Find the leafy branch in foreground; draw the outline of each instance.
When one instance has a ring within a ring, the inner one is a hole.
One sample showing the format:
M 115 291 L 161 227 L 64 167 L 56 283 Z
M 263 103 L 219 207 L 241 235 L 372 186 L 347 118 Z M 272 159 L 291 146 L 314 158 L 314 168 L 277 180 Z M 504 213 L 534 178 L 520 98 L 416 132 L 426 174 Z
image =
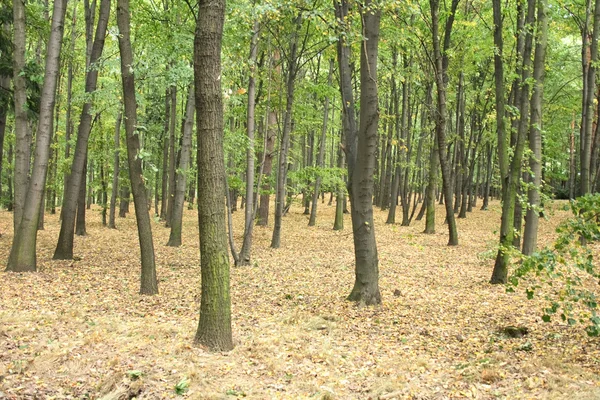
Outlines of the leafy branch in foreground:
M 600 241 L 600 194 L 591 195 L 589 194 L 570 202 L 570 210 L 574 215 L 557 228 L 558 237 L 552 247 L 546 247 L 529 256 L 521 256 L 521 262 L 508 281 L 507 291 L 512 293 L 521 282 L 529 283 L 525 290 L 529 299 L 533 298 L 536 291 L 543 294 L 544 298 L 550 302 L 550 306 L 544 309 L 543 321 L 550 322 L 552 315 L 559 314 L 562 321 L 572 325 L 578 322 L 588 324 L 586 331 L 589 336 L 600 336 L 600 316 L 598 312 L 597 292 L 600 281 L 600 273 L 594 262 L 594 242 Z M 531 280 L 532 274 L 536 278 Z

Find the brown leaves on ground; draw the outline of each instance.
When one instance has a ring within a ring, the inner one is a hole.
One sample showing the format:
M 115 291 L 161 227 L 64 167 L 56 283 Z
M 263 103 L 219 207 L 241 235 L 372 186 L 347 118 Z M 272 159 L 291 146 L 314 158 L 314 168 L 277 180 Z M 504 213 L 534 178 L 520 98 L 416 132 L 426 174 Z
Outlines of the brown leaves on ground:
M 118 231 L 101 227 L 98 209 L 89 212 L 88 236 L 76 238 L 75 253 L 80 261 L 51 261 L 59 227 L 57 216 L 46 215 L 46 229 L 38 234 L 38 262 L 42 272 L 31 274 L 1 273 L 0 278 L 0 398 L 16 399 L 41 398 L 150 399 L 175 398 L 182 395 L 192 399 L 302 399 L 392 399 L 503 398 L 600 399 L 598 340 L 586 338 L 582 325 L 569 328 L 557 322 L 540 322 L 541 299 L 528 301 L 523 293 L 506 294 L 504 287 L 489 285 L 500 215 L 497 203 L 488 211 L 475 211 L 459 222 L 460 246 L 448 247 L 442 207 L 437 210 L 438 222 L 436 235 L 423 235 L 424 222 L 416 222 L 410 227 L 384 225 L 386 213 L 375 211 L 383 306 L 362 308 L 345 300 L 353 284 L 353 251 L 349 215 L 343 231 L 332 231 L 334 208 L 319 204 L 318 226 L 309 228 L 301 208 L 296 206 L 284 219 L 282 248 L 270 250 L 271 228 L 255 228 L 253 267 L 232 268 L 234 351 L 214 355 L 192 345 L 198 319 L 200 279 L 196 212 L 185 211 L 183 247 L 165 247 L 170 231 L 157 223 L 153 224 L 160 294 L 153 297 L 139 296 L 139 251 L 133 214 L 117 221 Z M 6 260 L 11 242 L 12 214 L 0 212 L 0 259 Z M 555 224 L 567 215 L 559 211 L 541 225 L 541 242 L 550 242 Z M 500 333 L 505 326 L 527 327 L 527 335 L 511 338 Z M 241 241 L 243 213 L 234 213 L 237 243 Z

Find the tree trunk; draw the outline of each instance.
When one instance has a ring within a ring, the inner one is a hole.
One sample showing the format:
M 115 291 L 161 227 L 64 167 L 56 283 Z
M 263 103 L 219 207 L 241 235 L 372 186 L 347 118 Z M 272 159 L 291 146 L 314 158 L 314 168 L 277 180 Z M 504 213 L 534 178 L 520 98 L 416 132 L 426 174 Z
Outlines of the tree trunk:
M 509 249 L 513 246 L 514 234 L 514 227 L 515 207 L 517 190 L 520 183 L 521 165 L 525 141 L 525 135 L 529 125 L 529 79 L 533 36 L 531 30 L 527 30 L 522 58 L 522 87 L 519 92 L 519 106 L 521 113 L 514 148 L 514 154 L 510 164 L 510 169 L 506 170 L 507 174 L 502 176 L 502 212 L 500 234 L 500 245 L 496 259 L 490 283 L 495 284 L 503 284 L 507 282 L 508 276 L 508 268 L 510 253 Z M 526 26 L 532 26 L 535 21 L 535 0 L 528 0 L 528 7 L 526 21 Z M 501 157 L 508 162 L 508 152 Z M 499 133 L 499 148 L 501 137 Z M 496 79 L 501 78 L 497 75 Z
M 246 157 L 246 191 L 245 193 L 246 201 L 244 231 L 242 247 L 238 259 L 238 265 L 250 265 L 255 211 L 254 202 L 255 159 L 255 141 L 254 137 L 255 123 L 256 79 L 255 80 L 257 55 L 258 51 L 259 25 L 258 19 L 254 22 L 249 61 L 250 69 L 249 73 L 248 92 L 247 121 L 247 127 L 248 145 Z
M 323 123 L 320 142 L 319 152 L 317 158 L 317 167 L 321 169 L 324 168 L 324 162 L 326 143 L 328 115 L 329 111 L 329 98 L 326 96 L 324 100 Z M 312 206 L 308 225 L 313 226 L 316 224 L 317 208 L 318 199 L 322 178 L 319 172 L 316 178 L 315 183 L 312 201 Z M 332 86 L 332 78 L 334 66 L 334 61 L 332 58 L 329 65 L 328 86 Z
M 195 104 L 194 85 L 189 85 L 185 119 L 182 135 L 181 151 L 177 176 L 171 223 L 170 236 L 167 245 L 175 247 L 180 246 L 182 242 L 182 223 L 185 193 L 187 181 L 187 177 L 190 171 L 190 164 L 192 145 L 192 137 L 194 118 Z
M 113 175 L 112 185 L 110 206 L 109 217 L 109 222 L 108 226 L 112 229 L 116 229 L 115 219 L 117 198 L 119 187 L 120 157 L 120 134 L 122 118 L 122 114 L 119 110 L 116 121 L 114 140 L 114 148 Z
M 118 39 L 121 63 L 121 72 L 123 88 L 125 124 L 127 147 L 127 154 L 131 187 L 133 193 L 141 256 L 141 277 L 140 294 L 151 295 L 158 293 L 153 243 L 150 220 L 147 208 L 148 203 L 144 183 L 141 161 L 137 156 L 140 150 L 139 133 L 137 129 L 136 99 L 135 82 L 133 72 L 133 57 L 130 40 L 130 21 L 129 0 L 117 0 L 117 22 L 120 34 Z
M 87 149 L 85 149 L 85 159 L 83 168 L 81 176 L 81 182 L 79 188 L 77 200 L 76 216 L 75 229 L 75 234 L 79 236 L 84 236 L 86 233 L 86 223 L 85 219 L 86 215 L 86 191 L 87 169 L 88 162 L 87 155 Z M 55 258 L 58 259 L 72 259 L 72 244 L 71 246 L 71 257 L 65 258 Z M 58 244 L 57 247 L 58 250 Z
M 60 53 L 62 41 L 67 0 L 55 0 L 53 11 L 50 35 L 47 45 L 47 50 L 44 80 L 41 97 L 41 102 L 36 141 L 35 154 L 32 177 L 27 188 L 21 220 L 15 233 L 7 266 L 7 271 L 19 272 L 36 271 L 36 245 L 38 221 L 42 204 L 46 181 L 51 139 L 53 130 L 53 114 L 55 102 L 55 96 L 60 64 Z
M 213 351 L 227 351 L 233 348 L 231 324 L 231 310 L 229 272 L 229 263 L 225 223 L 225 214 L 223 198 L 226 183 L 223 141 L 224 132 L 221 81 L 221 48 L 225 6 L 224 0 L 209 1 L 200 0 L 194 47 L 194 67 L 198 141 L 198 214 L 200 231 L 201 277 L 202 288 L 199 325 L 195 338 L 196 343 L 206 346 Z
M 14 187 L 13 208 L 14 212 L 13 221 L 14 232 L 16 233 L 23 216 L 23 210 L 26 200 L 26 195 L 28 188 L 31 153 L 31 144 L 32 138 L 27 115 L 27 93 L 25 73 L 26 29 L 26 23 L 25 2 L 21 0 L 13 0 L 13 72 L 15 135 L 15 160 L 13 173 L 14 179 Z M 37 215 L 35 218 L 37 226 Z
M 447 158 L 446 126 L 447 122 L 446 93 L 447 50 L 449 46 L 451 30 L 455 11 L 459 0 L 453 0 L 452 7 L 453 11 L 449 14 L 446 24 L 444 43 L 444 50 L 443 55 L 440 47 L 439 30 L 439 0 L 430 0 L 432 23 L 432 29 L 434 53 L 434 64 L 437 92 L 437 106 L 436 133 L 438 141 L 438 147 L 439 159 L 442 171 L 443 193 L 445 198 L 446 216 L 449 232 L 449 240 L 448 245 L 458 245 L 458 236 L 452 203 L 453 195 L 453 190 L 450 167 Z
M 162 146 L 163 153 L 162 154 L 162 167 L 161 190 L 161 203 L 160 220 L 166 220 L 167 214 L 168 192 L 168 183 L 169 147 L 170 117 L 171 113 L 170 98 L 170 88 L 167 88 L 165 95 L 165 119 L 163 135 Z
M 528 190 L 528 199 L 529 205 L 527 210 L 526 221 L 523 238 L 523 245 L 522 252 L 526 255 L 532 255 L 536 248 L 539 219 L 540 193 L 541 189 L 542 157 L 541 129 L 542 115 L 543 88 L 545 73 L 545 59 L 548 33 L 547 10 L 547 5 L 546 0 L 538 0 L 538 13 L 537 17 L 538 33 L 536 44 L 533 69 L 534 87 L 531 102 L 531 117 L 529 131 L 529 146 L 532 153 L 529 160 L 529 164 L 531 171 L 531 180 L 532 186 Z
M 381 296 L 378 283 L 379 273 L 377 248 L 374 227 L 372 198 L 373 200 L 374 182 L 373 175 L 375 167 L 375 157 L 377 150 L 377 133 L 379 116 L 378 103 L 377 72 L 377 60 L 381 11 L 372 5 L 371 0 L 367 0 L 361 11 L 364 38 L 361 44 L 360 75 L 360 126 L 357 136 L 357 147 L 355 168 L 352 175 L 352 185 L 353 195 L 352 199 L 353 231 L 355 254 L 355 284 L 347 300 L 371 305 L 381 303 Z
M 168 189 L 167 206 L 165 223 L 165 227 L 170 227 L 172 222 L 173 208 L 173 204 L 175 193 L 175 179 L 176 155 L 175 144 L 176 140 L 175 136 L 175 128 L 177 117 L 177 88 L 173 86 L 170 91 L 171 99 L 170 103 L 171 107 L 171 112 L 169 132 L 169 152 Z
M 93 105 L 92 96 L 96 90 L 98 78 L 98 69 L 95 65 L 102 55 L 110 12 L 110 0 L 101 0 L 98 22 L 93 43 L 91 47 L 90 64 L 86 74 L 85 91 L 87 100 L 83 104 L 77 135 L 77 140 L 74 157 L 69 176 L 69 181 L 63 204 L 61 228 L 53 259 L 73 259 L 73 245 L 75 229 L 75 220 L 77 211 L 77 235 L 85 234 L 85 185 L 88 142 L 92 126 L 92 117 L 90 113 Z
M 279 151 L 277 182 L 274 228 L 270 248 L 279 248 L 281 243 L 281 235 L 282 219 L 284 212 L 287 170 L 288 164 L 287 159 L 290 142 L 290 136 L 292 128 L 292 113 L 294 97 L 295 81 L 298 65 L 298 34 L 302 25 L 302 17 L 300 13 L 294 20 L 295 27 L 290 42 L 290 46 L 288 62 L 286 108 L 285 112 L 283 130 Z

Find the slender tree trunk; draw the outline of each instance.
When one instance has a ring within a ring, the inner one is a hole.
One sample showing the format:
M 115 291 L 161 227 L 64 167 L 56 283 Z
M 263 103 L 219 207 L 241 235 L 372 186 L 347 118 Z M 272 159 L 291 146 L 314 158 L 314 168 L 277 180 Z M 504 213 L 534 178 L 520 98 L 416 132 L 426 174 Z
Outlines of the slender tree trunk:
M 324 102 L 323 121 L 319 151 L 317 158 L 317 168 L 324 168 L 324 162 L 326 143 L 328 115 L 329 111 L 329 99 L 326 95 Z M 317 208 L 318 199 L 322 177 L 318 173 L 315 183 L 312 202 L 312 205 L 309 222 L 308 226 L 313 226 L 316 224 Z M 332 58 L 329 65 L 328 86 L 332 86 L 332 78 L 334 66 L 334 61 Z
M 532 42 L 533 36 L 531 31 L 527 29 L 522 59 L 522 77 L 521 81 L 523 86 L 519 93 L 520 97 L 519 102 L 521 115 L 515 140 L 514 154 L 509 167 L 505 164 L 507 175 L 502 177 L 503 192 L 502 197 L 502 212 L 500 234 L 500 245 L 496 259 L 490 283 L 495 284 L 503 284 L 507 282 L 508 276 L 508 268 L 510 253 L 509 249 L 513 246 L 514 234 L 514 224 L 516 196 L 521 174 L 521 164 L 525 141 L 525 135 L 529 125 L 529 71 L 531 63 Z M 535 0 L 528 0 L 528 6 L 526 24 L 531 27 L 535 21 Z M 507 162 L 509 154 L 505 154 L 501 157 Z M 501 137 L 499 134 L 499 148 Z
M 198 212 L 200 232 L 201 272 L 202 283 L 200 317 L 195 342 L 205 346 L 214 351 L 227 351 L 233 348 L 231 324 L 231 305 L 229 287 L 229 264 L 225 223 L 225 214 L 223 198 L 226 183 L 223 143 L 223 116 L 221 82 L 221 52 L 222 34 L 225 10 L 225 0 L 212 1 L 200 0 L 194 47 L 194 57 L 195 87 L 198 134 Z
M 176 181 L 176 185 L 171 222 L 171 227 L 170 236 L 167 245 L 175 247 L 180 246 L 182 241 L 182 226 L 184 202 L 185 193 L 188 176 L 190 172 L 190 165 L 192 145 L 192 136 L 194 119 L 195 105 L 194 85 L 189 85 L 185 119 L 183 128 L 180 161 L 179 159 L 178 175 Z
M 55 102 L 55 96 L 60 64 L 60 53 L 63 35 L 66 6 L 67 0 L 55 0 L 54 4 L 50 34 L 47 47 L 46 63 L 42 91 L 35 150 L 35 156 L 32 177 L 27 188 L 21 220 L 15 233 L 7 266 L 7 271 L 19 272 L 36 271 L 36 247 L 38 220 L 42 206 L 45 187 L 53 126 L 53 114 Z
M 120 158 L 120 134 L 122 118 L 122 114 L 119 110 L 116 121 L 114 140 L 114 150 L 113 173 L 110 207 L 109 216 L 109 222 L 108 226 L 112 229 L 116 229 L 115 219 L 117 198 L 119 187 Z
M 175 144 L 176 140 L 175 136 L 175 127 L 177 119 L 177 88 L 173 86 L 170 91 L 171 99 L 170 103 L 171 107 L 171 112 L 169 132 L 169 154 L 168 189 L 167 206 L 165 224 L 166 227 L 170 227 L 172 222 L 173 208 L 173 204 L 175 193 L 175 181 L 176 153 Z
M 257 19 L 254 23 L 249 60 L 250 66 L 248 88 L 247 125 L 248 146 L 246 157 L 246 191 L 245 195 L 246 199 L 245 218 L 243 241 L 242 247 L 238 259 L 238 265 L 250 265 L 255 211 L 254 202 L 255 160 L 255 141 L 254 137 L 255 125 L 255 117 L 256 83 L 255 75 L 256 73 L 256 63 L 258 50 L 259 28 L 259 23 Z
M 169 144 L 168 140 L 169 138 L 171 109 L 170 102 L 170 88 L 167 88 L 165 95 L 165 120 L 162 144 L 163 151 L 162 156 L 161 203 L 160 220 L 166 220 L 167 216 L 168 190 L 168 186 Z
M 532 153 L 529 160 L 529 164 L 531 171 L 531 183 L 534 185 L 528 189 L 528 199 L 529 205 L 527 211 L 522 250 L 523 254 L 530 255 L 535 251 L 537 244 L 537 237 L 539 221 L 539 213 L 542 169 L 542 149 L 541 134 L 543 87 L 545 74 L 545 59 L 548 33 L 547 10 L 547 5 L 546 0 L 538 0 L 537 22 L 538 28 L 538 34 L 536 42 L 533 71 L 534 85 L 533 94 L 531 100 L 531 118 L 529 130 L 529 146 Z
M 139 137 L 137 126 L 135 79 L 133 73 L 133 57 L 130 39 L 130 21 L 129 0 L 117 0 L 117 22 L 120 34 L 118 40 L 119 44 L 123 90 L 125 126 L 127 143 L 127 154 L 131 187 L 133 193 L 141 256 L 141 277 L 140 294 L 151 295 L 159 293 L 156 275 L 154 250 L 149 213 L 147 209 L 148 204 L 141 165 L 141 161 L 137 156 L 140 150 Z
M 26 34 L 26 25 L 25 2 L 21 0 L 13 0 L 13 74 L 15 137 L 15 163 L 13 172 L 14 180 L 14 187 L 13 208 L 14 212 L 13 223 L 14 232 L 17 233 L 23 214 L 23 210 L 26 200 L 26 194 L 28 187 L 31 153 L 31 144 L 32 138 L 27 115 L 27 101 L 26 82 L 24 72 L 25 68 Z M 37 215 L 35 219 L 37 225 Z
M 458 236 L 452 203 L 453 195 L 453 190 L 450 167 L 448 163 L 446 152 L 447 151 L 446 132 L 447 117 L 446 98 L 446 89 L 447 51 L 449 44 L 453 20 L 458 0 L 453 0 L 452 6 L 453 10 L 446 21 L 446 27 L 444 41 L 444 53 L 443 55 L 440 47 L 439 30 L 439 0 L 430 0 L 432 23 L 432 29 L 434 53 L 435 58 L 434 62 L 437 91 L 437 106 L 436 133 L 438 141 L 438 150 L 440 163 L 442 172 L 443 192 L 445 198 L 446 216 L 449 232 L 449 240 L 448 245 L 458 245 Z
M 288 57 L 286 108 L 285 112 L 283 130 L 279 151 L 277 183 L 275 210 L 275 218 L 274 227 L 271 244 L 270 248 L 279 248 L 281 243 L 281 235 L 282 219 L 284 211 L 286 188 L 287 166 L 287 159 L 290 142 L 290 136 L 292 128 L 292 113 L 294 97 L 295 81 L 298 65 L 298 33 L 302 25 L 302 17 L 300 13 L 295 20 L 295 30 L 290 41 L 290 48 Z
M 73 259 L 73 245 L 75 229 L 75 220 L 77 211 L 77 235 L 85 234 L 85 185 L 88 142 L 92 126 L 92 117 L 90 113 L 93 105 L 92 96 L 96 89 L 98 78 L 98 69 L 95 65 L 102 55 L 110 12 L 110 0 L 101 0 L 98 23 L 93 44 L 91 45 L 90 64 L 86 74 L 85 92 L 87 96 L 82 109 L 77 135 L 76 147 L 66 192 L 63 204 L 61 228 L 53 259 Z

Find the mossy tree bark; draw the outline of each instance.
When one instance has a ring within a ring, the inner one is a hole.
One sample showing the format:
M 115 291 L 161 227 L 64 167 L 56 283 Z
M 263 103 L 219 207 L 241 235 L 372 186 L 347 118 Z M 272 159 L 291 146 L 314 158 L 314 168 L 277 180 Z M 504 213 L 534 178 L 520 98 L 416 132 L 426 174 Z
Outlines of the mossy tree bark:
M 225 170 L 223 140 L 224 132 L 221 81 L 221 51 L 225 6 L 225 0 L 200 0 L 194 44 L 194 66 L 198 145 L 197 149 L 198 183 L 198 211 L 201 263 L 201 300 L 199 324 L 194 342 L 205 346 L 214 351 L 226 351 L 233 348 L 231 324 L 231 303 L 230 298 L 229 263 L 225 222 Z

